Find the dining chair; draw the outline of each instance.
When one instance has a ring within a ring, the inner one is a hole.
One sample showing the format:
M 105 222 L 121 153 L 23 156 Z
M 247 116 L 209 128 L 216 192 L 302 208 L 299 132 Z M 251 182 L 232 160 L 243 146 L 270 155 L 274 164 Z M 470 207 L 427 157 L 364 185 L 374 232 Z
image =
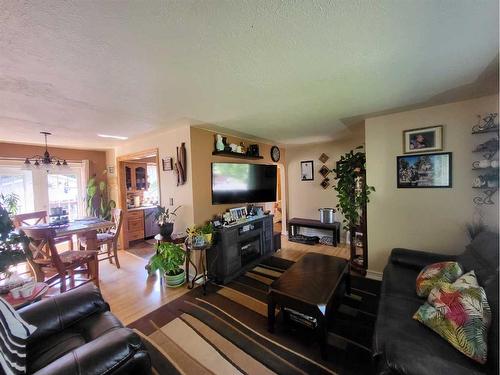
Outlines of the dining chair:
M 59 283 L 61 293 L 67 290 L 66 282 L 69 277 L 70 289 L 75 288 L 75 274 L 86 274 L 87 278 L 76 281 L 84 281 L 77 286 L 92 282 L 99 288 L 99 277 L 97 253 L 95 250 L 77 251 L 70 250 L 58 253 L 55 242 L 56 234 L 55 230 L 51 228 L 31 228 L 23 227 L 22 231 L 30 238 L 29 249 L 27 252 L 27 260 L 38 282 L 46 282 L 50 287 Z
M 111 220 L 114 225 L 110 229 L 103 233 L 97 233 L 97 245 L 99 249 L 98 260 L 101 261 L 108 259 L 112 265 L 114 259 L 116 267 L 120 269 L 120 265 L 118 257 L 118 241 L 123 221 L 123 210 L 118 208 L 113 208 L 111 211 Z M 81 246 L 86 249 L 87 247 L 85 238 L 81 236 L 79 238 Z
M 47 219 L 47 211 L 37 211 L 35 212 L 26 213 L 22 214 L 14 215 L 13 220 L 14 225 L 16 229 L 20 228 L 22 226 L 30 226 L 40 224 L 47 224 L 48 220 Z M 58 237 L 54 239 L 56 244 L 60 244 L 63 243 L 68 242 L 68 249 L 73 251 L 73 240 L 72 236 L 64 236 L 62 237 Z

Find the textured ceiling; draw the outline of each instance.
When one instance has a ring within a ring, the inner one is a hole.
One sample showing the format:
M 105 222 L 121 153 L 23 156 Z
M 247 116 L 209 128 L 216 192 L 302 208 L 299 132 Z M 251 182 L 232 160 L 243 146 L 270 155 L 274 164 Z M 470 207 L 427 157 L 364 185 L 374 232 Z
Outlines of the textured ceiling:
M 331 139 L 345 133 L 347 127 L 341 120 L 425 101 L 447 90 L 472 83 L 498 53 L 498 2 L 494 0 L 475 1 L 467 0 L 403 1 L 399 0 L 295 1 L 224 1 L 220 0 L 178 1 L 40 1 L 0 0 L 0 139 L 21 142 L 40 142 L 39 130 L 53 131 L 52 144 L 101 148 L 120 142 L 96 137 L 98 133 L 130 136 L 184 122 L 208 123 L 284 143 Z

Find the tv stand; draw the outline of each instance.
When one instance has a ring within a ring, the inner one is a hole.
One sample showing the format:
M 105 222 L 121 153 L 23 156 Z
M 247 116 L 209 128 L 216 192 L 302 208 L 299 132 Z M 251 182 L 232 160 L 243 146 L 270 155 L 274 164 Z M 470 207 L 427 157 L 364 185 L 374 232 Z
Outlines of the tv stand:
M 216 229 L 214 235 L 214 243 L 211 248 L 207 251 L 207 266 L 209 278 L 220 284 L 225 284 L 252 268 L 273 253 L 273 215 L 268 215 L 257 218 L 253 218 L 245 222 L 229 226 Z

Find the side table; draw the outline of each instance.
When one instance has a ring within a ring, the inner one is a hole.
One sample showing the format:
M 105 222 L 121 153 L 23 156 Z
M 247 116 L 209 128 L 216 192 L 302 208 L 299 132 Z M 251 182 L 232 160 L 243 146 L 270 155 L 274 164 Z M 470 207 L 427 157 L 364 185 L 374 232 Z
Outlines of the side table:
M 10 293 L 2 297 L 6 301 L 16 310 L 31 304 L 40 300 L 47 292 L 49 288 L 48 284 L 41 282 L 37 282 L 31 296 L 24 298 L 23 297 L 14 299 Z
M 211 246 L 211 244 L 207 244 L 203 246 L 194 246 L 187 240 L 185 241 L 186 253 L 185 268 L 186 276 L 186 280 L 188 289 L 193 289 L 195 282 L 200 279 L 203 279 L 202 288 L 203 286 L 203 294 L 206 295 L 206 287 L 207 279 L 205 262 L 206 258 L 206 252 Z M 198 268 L 191 259 L 191 251 L 200 251 L 200 273 L 198 276 Z M 195 274 L 190 284 L 189 277 L 189 263 L 192 265 L 195 271 Z

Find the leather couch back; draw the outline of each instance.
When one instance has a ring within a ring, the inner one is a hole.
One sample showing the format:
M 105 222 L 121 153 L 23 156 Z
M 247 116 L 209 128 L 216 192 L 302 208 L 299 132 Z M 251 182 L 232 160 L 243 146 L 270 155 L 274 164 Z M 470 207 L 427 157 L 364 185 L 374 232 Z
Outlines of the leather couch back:
M 494 374 L 498 368 L 499 362 L 499 345 L 498 341 L 499 335 L 498 306 L 499 302 L 498 298 L 499 288 L 499 239 L 498 235 L 490 232 L 482 232 L 466 247 L 466 251 L 458 257 L 458 262 L 464 267 L 466 271 L 474 270 L 480 284 L 485 290 L 492 314 L 492 320 L 489 332 L 488 341 L 488 366 Z

